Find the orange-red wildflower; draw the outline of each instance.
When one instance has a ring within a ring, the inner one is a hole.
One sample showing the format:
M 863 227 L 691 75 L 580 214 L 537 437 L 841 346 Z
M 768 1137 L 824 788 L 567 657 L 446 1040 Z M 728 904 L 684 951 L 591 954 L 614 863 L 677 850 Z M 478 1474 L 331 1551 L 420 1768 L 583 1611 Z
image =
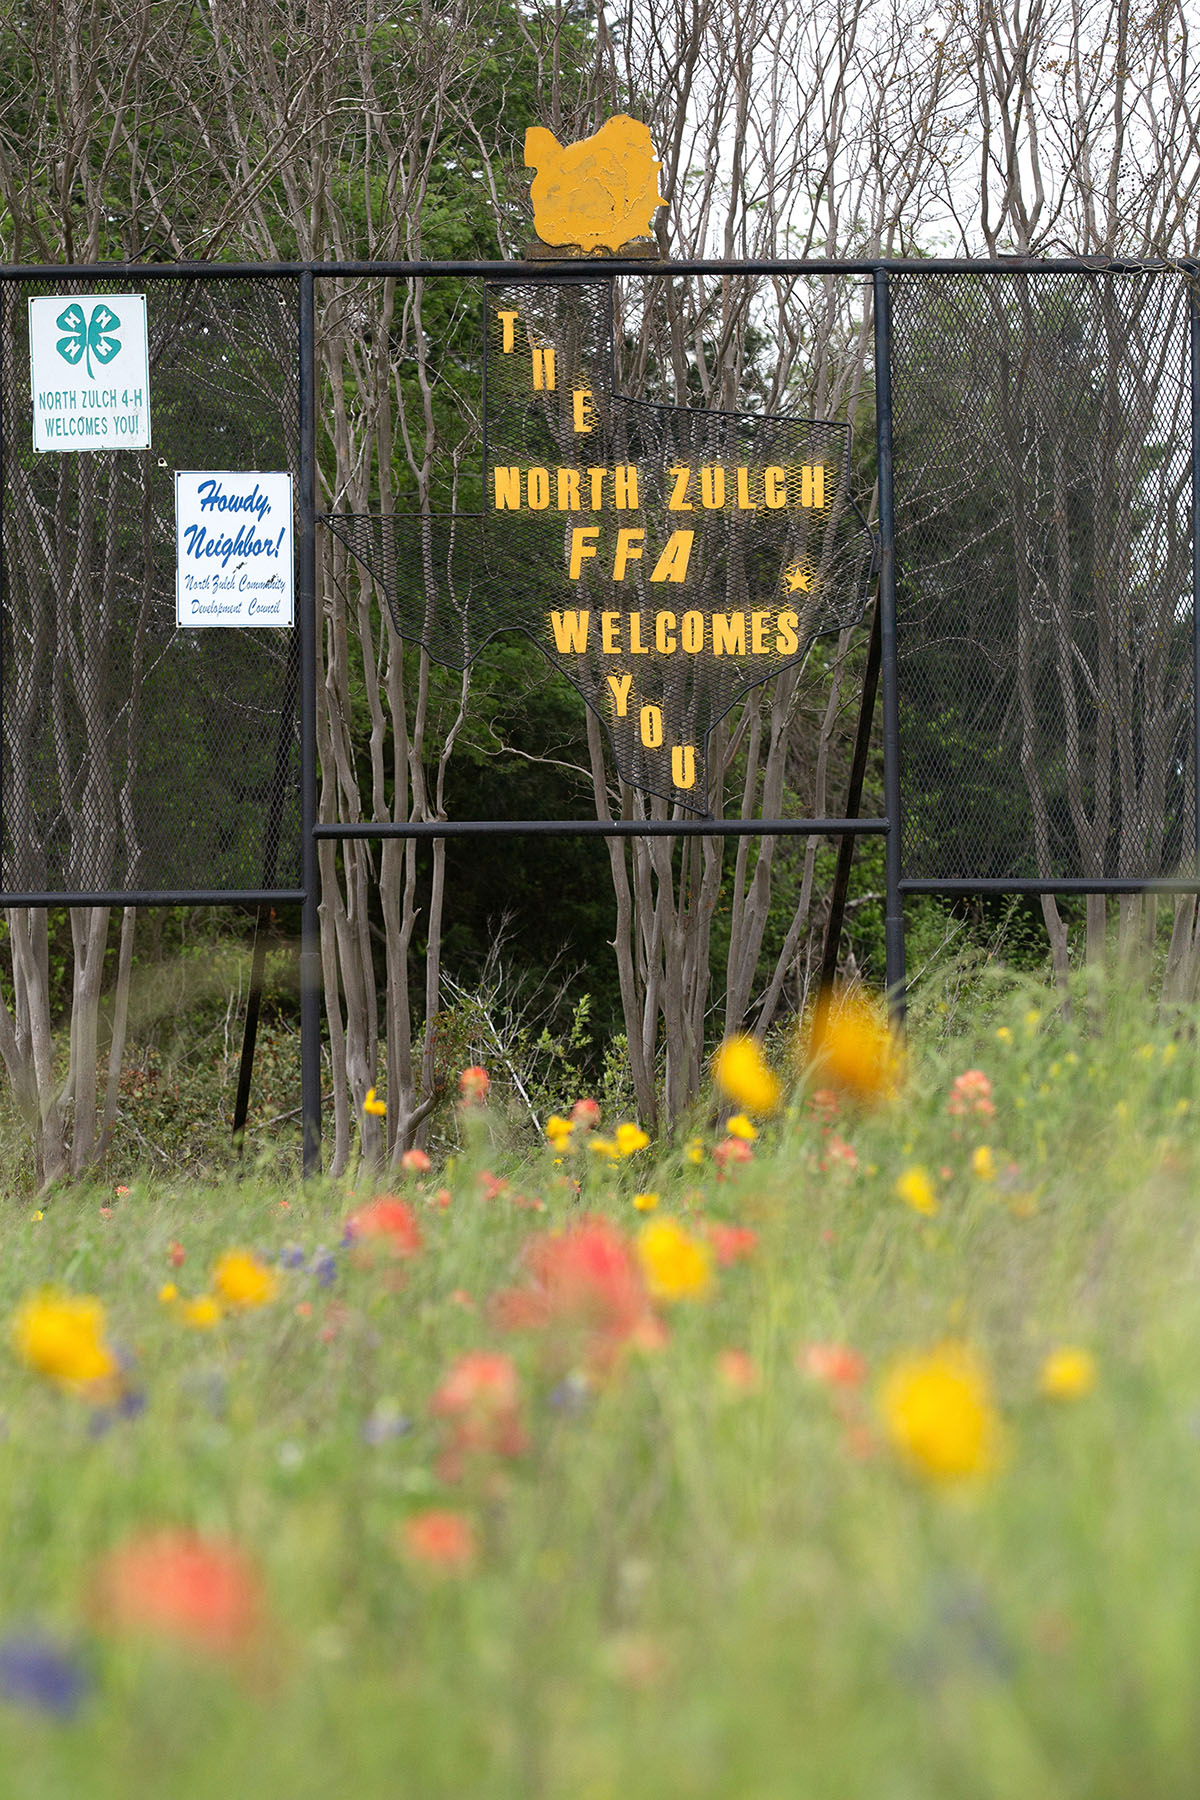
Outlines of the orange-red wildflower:
M 231 1655 L 248 1648 L 259 1634 L 264 1620 L 263 1584 L 256 1568 L 245 1551 L 228 1539 L 208 1539 L 184 1530 L 166 1529 L 142 1534 L 111 1553 L 100 1563 L 94 1582 L 94 1604 L 99 1621 L 113 1631 L 143 1633 L 218 1655 Z
M 459 1088 L 463 1103 L 469 1105 L 483 1102 L 487 1098 L 490 1088 L 490 1077 L 486 1069 L 479 1065 L 473 1065 L 462 1070 L 459 1077 Z
M 430 1401 L 430 1416 L 447 1421 L 448 1437 L 436 1469 L 440 1477 L 448 1481 L 460 1480 L 470 1456 L 492 1454 L 511 1457 L 522 1453 L 529 1443 L 522 1421 L 518 1374 L 512 1359 L 503 1353 L 468 1352 L 455 1361 Z
M 397 1257 L 415 1256 L 422 1248 L 422 1234 L 415 1215 L 408 1204 L 394 1195 L 384 1195 L 376 1198 L 351 1214 L 346 1222 L 346 1231 L 353 1240 L 370 1241 Z
M 840 1168 L 852 1172 L 857 1171 L 859 1164 L 858 1154 L 854 1147 L 835 1132 L 829 1132 L 820 1166 L 823 1172 Z
M 992 1098 L 992 1084 L 984 1072 L 977 1069 L 968 1069 L 954 1079 L 945 1109 L 951 1117 L 964 1117 L 971 1116 L 991 1120 L 995 1115 L 995 1107 Z
M 801 1347 L 796 1354 L 797 1367 L 812 1378 L 834 1387 L 856 1387 L 862 1383 L 867 1373 L 867 1360 L 858 1352 L 841 1344 L 815 1342 Z
M 429 1508 L 409 1516 L 403 1523 L 400 1534 L 402 1550 L 407 1560 L 428 1570 L 445 1575 L 463 1575 L 473 1567 L 477 1556 L 477 1541 L 473 1523 L 464 1513 L 444 1508 Z
M 752 1228 L 718 1223 L 712 1223 L 705 1228 L 719 1266 L 728 1267 L 753 1255 L 758 1246 L 758 1234 Z
M 716 1360 L 717 1375 L 722 1387 L 731 1394 L 743 1395 L 759 1391 L 762 1386 L 762 1372 L 755 1360 L 747 1351 L 737 1348 L 725 1348 L 718 1353 Z
M 737 1136 L 728 1136 L 713 1147 L 713 1159 L 722 1171 L 728 1166 L 737 1166 L 750 1162 L 753 1158 L 753 1151 L 749 1143 Z
M 809 1109 L 818 1119 L 827 1124 L 837 1116 L 840 1110 L 840 1101 L 838 1093 L 832 1088 L 822 1087 L 812 1092 L 808 1100 Z
M 607 1363 L 623 1343 L 636 1339 L 651 1317 L 645 1283 L 634 1251 L 622 1232 L 609 1220 L 597 1217 L 584 1219 L 562 1231 L 540 1235 L 529 1242 L 523 1259 L 530 1278 L 526 1285 L 497 1295 L 494 1304 L 495 1316 L 505 1328 L 554 1330 L 574 1341 L 581 1337 L 586 1339 L 588 1358 L 594 1365 Z

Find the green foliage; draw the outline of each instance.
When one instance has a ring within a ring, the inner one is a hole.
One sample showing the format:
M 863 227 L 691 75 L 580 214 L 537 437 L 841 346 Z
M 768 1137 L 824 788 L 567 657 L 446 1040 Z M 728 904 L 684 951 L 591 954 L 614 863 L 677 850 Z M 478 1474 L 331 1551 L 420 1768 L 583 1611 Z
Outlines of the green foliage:
M 526 1138 L 539 1134 L 543 1120 L 558 1107 L 569 1106 L 588 1091 L 593 1041 L 590 998 L 585 992 L 571 1003 L 565 981 L 555 987 L 546 979 L 533 985 L 515 980 L 504 961 L 501 941 L 485 963 L 477 985 L 469 989 L 450 978 L 448 1000 L 437 1023 L 435 1087 L 446 1097 L 434 1123 L 434 1142 L 456 1143 L 459 1124 L 449 1103 L 458 1099 L 458 1073 L 465 1067 L 484 1065 L 492 1081 L 491 1103 L 508 1122 L 509 1135 Z

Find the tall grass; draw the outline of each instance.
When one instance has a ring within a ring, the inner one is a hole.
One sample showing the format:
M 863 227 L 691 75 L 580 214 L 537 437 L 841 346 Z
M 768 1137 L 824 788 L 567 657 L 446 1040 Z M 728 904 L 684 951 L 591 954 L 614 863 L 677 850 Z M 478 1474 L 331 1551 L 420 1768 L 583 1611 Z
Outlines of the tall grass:
M 33 1630 L 75 1662 L 88 1688 L 69 1718 L 52 1717 L 12 1687 L 0 1706 L 0 1794 L 45 1800 L 214 1800 L 393 1795 L 572 1800 L 801 1800 L 1178 1798 L 1200 1789 L 1200 1217 L 1196 1197 L 1198 1083 L 1192 1018 L 1162 1022 L 1120 989 L 1086 997 L 1068 1020 L 1048 992 L 1008 991 L 980 1036 L 914 1043 L 901 1093 L 874 1106 L 812 1099 L 820 1075 L 799 1082 L 745 1165 L 718 1166 L 709 1129 L 695 1163 L 682 1142 L 612 1161 L 583 1152 L 508 1161 L 482 1110 L 464 1119 L 465 1151 L 451 1166 L 404 1178 L 425 1242 L 403 1261 L 343 1245 L 343 1222 L 369 1191 L 327 1183 L 300 1190 L 265 1161 L 235 1180 L 178 1185 L 154 1170 L 118 1199 L 106 1188 L 8 1208 L 0 1275 L 4 1316 L 46 1283 L 99 1297 L 127 1372 L 108 1395 L 69 1393 L 6 1352 L 0 1366 L 0 1689 L 11 1634 Z M 530 1282 L 527 1244 L 597 1213 L 629 1236 L 667 1214 L 710 1247 L 714 1224 L 747 1226 L 758 1239 L 700 1295 L 657 1307 L 667 1335 L 635 1334 L 609 1367 L 570 1329 L 505 1329 L 492 1297 Z M 240 1547 L 263 1573 L 267 1622 L 244 1652 L 217 1654 L 116 1625 L 96 1600 L 97 1570 L 112 1549 L 167 1525 Z M 970 1347 L 1004 1433 L 999 1467 L 937 1483 L 899 1454 L 879 1397 L 894 1362 L 953 1339 Z M 447 1473 L 448 1421 L 430 1403 L 457 1358 L 475 1350 L 512 1357 L 527 1447 L 512 1455 L 485 1443 Z M 279 1273 L 278 1297 L 198 1331 L 159 1290 L 206 1291 L 217 1256 L 244 1244 Z M 435 1506 L 462 1516 L 475 1536 L 475 1559 L 457 1573 L 424 1566 L 405 1539 L 405 1522 Z M 1045 1357 L 1065 1345 L 1091 1353 L 1096 1386 L 1058 1401 L 1040 1391 Z M 829 1382 L 810 1347 L 839 1345 L 866 1359 L 863 1381 Z M 988 1077 L 992 1107 L 952 1111 L 955 1079 L 971 1068 Z M 899 1177 L 925 1171 L 938 1209 L 921 1214 L 896 1195 Z

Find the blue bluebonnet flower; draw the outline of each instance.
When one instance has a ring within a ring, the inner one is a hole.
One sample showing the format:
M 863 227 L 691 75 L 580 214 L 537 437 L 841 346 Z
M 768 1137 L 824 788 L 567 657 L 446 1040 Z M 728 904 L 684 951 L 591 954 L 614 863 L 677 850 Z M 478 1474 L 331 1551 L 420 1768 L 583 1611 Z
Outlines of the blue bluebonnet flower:
M 0 1641 L 0 1696 L 12 1703 L 27 1706 L 61 1719 L 72 1717 L 85 1696 L 89 1685 L 86 1675 L 74 1655 L 36 1630 L 11 1633 Z
M 117 1385 L 106 1384 L 101 1397 L 94 1406 L 88 1425 L 88 1435 L 94 1438 L 102 1437 L 117 1420 L 131 1420 L 140 1417 L 147 1407 L 146 1394 L 144 1389 L 135 1385 L 133 1379 L 137 1364 L 135 1354 L 125 1345 L 115 1344 L 111 1347 L 119 1373 Z
M 293 1269 L 302 1267 L 305 1261 L 306 1254 L 302 1246 L 294 1244 L 284 1245 L 278 1254 L 278 1262 L 285 1268 Z
M 111 1406 L 95 1407 L 89 1419 L 88 1432 L 92 1438 L 102 1437 L 117 1420 L 132 1420 L 142 1416 L 147 1406 L 145 1389 L 123 1386 Z
M 362 1435 L 365 1442 L 372 1445 L 378 1445 L 407 1434 L 412 1428 L 412 1420 L 401 1413 L 392 1402 L 380 1402 L 364 1423 L 362 1429 Z
M 900 1674 L 924 1690 L 960 1677 L 968 1669 L 999 1680 L 1011 1680 L 1017 1667 L 1013 1645 L 986 1590 L 975 1582 L 954 1577 L 939 1577 L 928 1588 L 925 1623 L 904 1648 L 899 1664 Z
M 319 1285 L 323 1287 L 330 1285 L 336 1277 L 336 1261 L 332 1252 L 322 1247 L 315 1252 L 310 1265 L 311 1272 L 315 1275 Z
M 182 1385 L 195 1403 L 205 1408 L 214 1419 L 223 1420 L 228 1414 L 228 1385 L 224 1374 L 218 1369 L 199 1367 L 185 1372 Z
M 549 1394 L 549 1403 L 569 1417 L 577 1417 L 587 1410 L 592 1401 L 592 1392 L 586 1377 L 578 1372 L 571 1372 Z

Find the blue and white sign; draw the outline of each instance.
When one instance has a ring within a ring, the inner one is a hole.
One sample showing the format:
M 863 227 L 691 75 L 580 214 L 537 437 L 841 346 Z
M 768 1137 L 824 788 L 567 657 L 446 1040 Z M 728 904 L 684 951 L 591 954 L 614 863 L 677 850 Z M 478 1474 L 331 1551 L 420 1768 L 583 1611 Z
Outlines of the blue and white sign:
M 146 306 L 145 295 L 92 294 L 77 296 L 38 296 L 29 299 L 29 326 L 34 452 L 86 451 L 149 448 L 151 441 Z
M 176 473 L 177 573 L 177 623 L 183 627 L 279 627 L 293 624 L 294 579 L 292 478 L 288 473 L 181 471 Z

